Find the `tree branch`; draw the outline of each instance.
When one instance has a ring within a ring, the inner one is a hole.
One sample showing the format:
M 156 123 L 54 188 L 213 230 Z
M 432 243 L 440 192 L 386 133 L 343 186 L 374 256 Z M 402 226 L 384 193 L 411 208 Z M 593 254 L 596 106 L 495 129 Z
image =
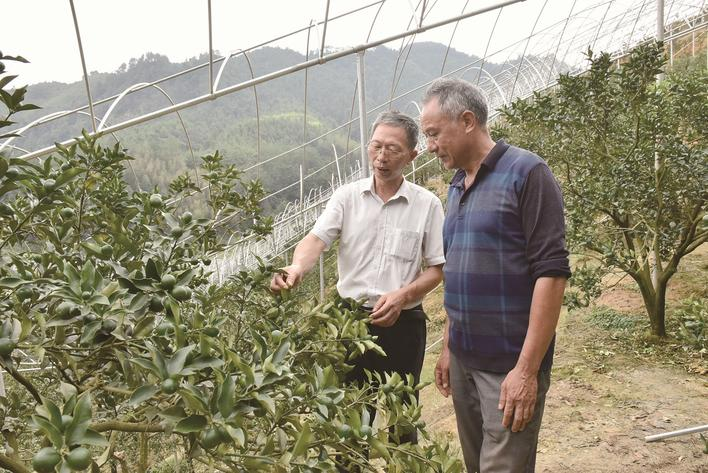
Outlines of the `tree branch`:
M 98 432 L 112 431 L 133 432 L 164 432 L 165 428 L 158 424 L 138 423 L 115 421 L 106 421 L 97 423 L 91 425 L 90 428 Z
M 23 463 L 17 460 L 11 458 L 4 455 L 0 454 L 0 467 L 4 468 L 8 470 L 13 473 L 32 473 Z
M 40 395 L 35 387 L 22 375 L 18 372 L 16 368 L 11 369 L 4 365 L 4 363 L 0 363 L 0 364 L 15 380 L 26 388 L 38 404 L 42 404 L 42 400 Z
M 695 250 L 696 249 L 708 240 L 708 232 L 704 232 L 700 234 L 696 236 L 696 237 L 691 244 L 687 246 L 685 251 L 684 254 L 688 254 Z

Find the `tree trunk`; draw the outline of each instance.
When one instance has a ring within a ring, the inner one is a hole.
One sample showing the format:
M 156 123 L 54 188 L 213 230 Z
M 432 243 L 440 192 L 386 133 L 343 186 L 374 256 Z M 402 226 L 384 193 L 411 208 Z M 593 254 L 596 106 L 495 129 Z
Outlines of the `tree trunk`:
M 640 274 L 635 279 L 639 287 L 650 323 L 652 335 L 660 337 L 666 337 L 665 319 L 666 301 L 666 294 L 668 279 L 660 276 L 656 278 L 656 287 L 654 287 L 651 276 L 647 274 Z
M 666 303 L 666 297 L 667 283 L 659 281 L 655 294 L 654 314 L 649 314 L 651 325 L 651 330 L 653 335 L 660 337 L 666 337 L 665 319 Z

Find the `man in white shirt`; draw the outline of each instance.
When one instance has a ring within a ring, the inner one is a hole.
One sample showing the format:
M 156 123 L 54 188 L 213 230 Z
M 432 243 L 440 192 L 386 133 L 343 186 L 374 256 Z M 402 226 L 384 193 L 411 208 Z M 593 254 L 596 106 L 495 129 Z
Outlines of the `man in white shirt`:
M 426 335 L 426 317 L 421 304 L 423 297 L 441 282 L 444 259 L 442 237 L 443 210 L 440 200 L 428 190 L 404 179 L 403 170 L 417 155 L 418 126 L 411 118 L 398 112 L 383 112 L 375 121 L 367 149 L 374 176 L 341 187 L 335 192 L 309 234 L 300 241 L 295 249 L 292 263 L 272 278 L 271 289 L 275 291 L 295 287 L 312 268 L 322 252 L 326 250 L 339 238 L 338 257 L 339 280 L 336 287 L 340 296 L 361 302 L 365 310 L 371 310 L 370 333 L 378 337 L 377 342 L 386 353 L 386 358 L 370 351 L 353 361 L 354 369 L 347 374 L 347 382 L 366 382 L 365 370 L 381 373 L 396 372 L 403 376 L 410 372 L 418 383 L 423 361 Z M 415 432 L 401 437 L 400 442 L 417 442 L 417 436 Z

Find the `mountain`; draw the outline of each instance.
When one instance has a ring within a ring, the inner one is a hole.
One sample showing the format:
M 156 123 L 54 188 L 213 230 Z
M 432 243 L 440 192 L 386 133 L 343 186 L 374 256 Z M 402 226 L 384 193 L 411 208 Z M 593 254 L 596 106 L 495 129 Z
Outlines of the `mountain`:
M 260 160 L 285 152 L 359 116 L 356 98 L 356 57 L 351 55 L 315 67 L 279 78 L 257 86 L 259 123 L 257 119 L 253 88 L 247 89 L 183 110 L 181 114 L 196 157 L 219 150 L 240 168 L 245 168 L 258 162 L 258 130 L 261 138 Z M 413 90 L 440 75 L 444 60 L 446 73 L 474 63 L 479 59 L 451 49 L 446 56 L 446 46 L 435 43 L 417 43 L 401 52 L 385 47 L 368 50 L 365 56 L 367 109 L 383 105 L 379 111 L 392 107 L 413 114 L 418 113 L 412 101 L 419 101 L 424 89 Z M 157 186 L 164 189 L 172 178 L 195 167 L 184 132 L 176 115 L 169 115 L 116 133 L 117 137 L 135 159 L 132 164 L 134 173 L 127 173 L 132 185 L 147 189 Z M 310 144 L 304 149 L 298 149 L 253 171 L 249 176 L 261 178 L 269 193 L 290 185 L 279 197 L 292 200 L 299 194 L 298 165 L 302 163 L 305 176 L 333 160 L 333 144 L 340 156 L 359 145 L 358 120 L 351 124 Z M 156 80 L 207 62 L 207 54 L 176 64 L 160 54 L 148 53 L 109 73 L 91 73 L 90 82 L 94 101 L 119 93 L 134 84 Z M 43 109 L 21 115 L 25 123 L 49 113 L 81 107 L 87 102 L 83 81 L 69 84 L 50 82 L 29 86 L 27 102 L 40 105 Z M 37 149 L 77 135 L 82 128 L 91 128 L 87 115 L 72 115 L 29 130 L 12 144 L 28 149 Z M 154 87 L 126 95 L 115 108 L 108 120 L 109 125 L 169 106 L 169 99 Z M 306 59 L 301 53 L 286 49 L 266 47 L 248 53 L 255 77 L 283 69 Z M 209 92 L 207 67 L 159 84 L 175 103 L 203 95 Z M 240 54 L 232 58 L 225 67 L 219 89 L 251 79 L 248 61 Z M 329 183 L 335 166 L 329 166 L 307 179 L 305 190 Z M 96 117 L 102 117 L 112 102 L 95 106 Z M 358 151 L 342 161 L 343 168 L 353 164 L 358 158 Z M 307 74 L 307 128 L 304 124 L 305 78 Z M 493 75 L 502 67 L 489 62 L 484 69 Z M 477 69 L 462 74 L 467 79 L 476 80 Z M 370 125 L 377 112 L 372 112 L 368 118 Z M 112 142 L 113 137 L 104 137 L 106 143 Z M 215 78 L 220 65 L 214 65 Z M 391 99 L 412 90 L 401 98 Z

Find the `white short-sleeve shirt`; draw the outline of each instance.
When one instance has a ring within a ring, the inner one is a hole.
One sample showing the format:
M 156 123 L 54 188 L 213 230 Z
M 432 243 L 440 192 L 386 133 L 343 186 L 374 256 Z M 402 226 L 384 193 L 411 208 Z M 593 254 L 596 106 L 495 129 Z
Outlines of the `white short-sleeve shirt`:
M 407 285 L 417 278 L 423 265 L 432 266 L 444 263 L 442 229 L 444 217 L 442 205 L 438 197 L 422 187 L 404 180 L 395 195 L 386 203 L 375 193 L 372 177 L 342 186 L 336 190 L 310 232 L 324 242 L 328 249 L 339 237 L 338 260 L 339 281 L 336 286 L 340 296 L 357 300 L 372 308 L 380 296 Z M 411 308 L 423 302 L 418 299 L 405 308 Z

